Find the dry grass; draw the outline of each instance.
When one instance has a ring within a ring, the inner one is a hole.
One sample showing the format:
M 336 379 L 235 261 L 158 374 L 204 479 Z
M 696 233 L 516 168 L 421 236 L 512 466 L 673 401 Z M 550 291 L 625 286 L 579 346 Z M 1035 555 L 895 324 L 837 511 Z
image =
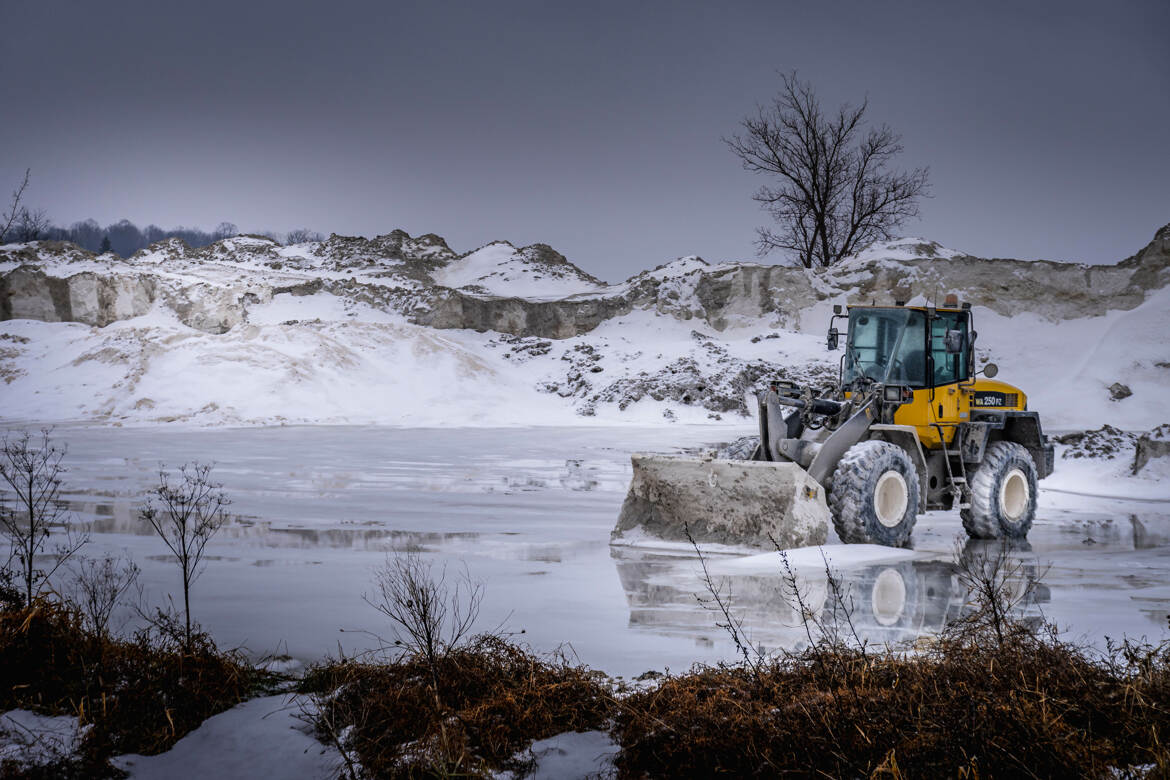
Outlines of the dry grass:
M 962 626 L 920 654 L 862 653 L 841 645 L 819 645 L 804 653 L 771 660 L 757 673 L 745 665 L 702 668 L 667 680 L 654 691 L 634 694 L 624 701 L 614 730 L 623 748 L 617 762 L 622 777 L 702 776 L 891 777 L 1112 777 L 1112 769 L 1154 764 L 1153 777 L 1166 777 L 1170 767 L 1170 647 L 1122 647 L 1107 658 L 1094 660 L 1081 650 L 1017 624 L 1009 624 L 1001 645 L 985 627 Z
M 207 718 L 253 695 L 269 677 L 251 667 L 240 655 L 218 651 L 206 635 L 196 635 L 189 651 L 183 651 L 181 627 L 160 623 L 128 640 L 113 639 L 87 630 L 77 609 L 38 599 L 30 608 L 0 613 L 0 711 L 21 707 L 44 713 L 76 715 L 81 725 L 92 725 L 82 745 L 79 763 L 70 769 L 80 776 L 99 776 L 110 773 L 106 758 L 125 753 L 153 754 L 169 749 L 176 741 Z
M 371 777 L 447 776 L 452 775 L 484 776 L 503 769 L 521 769 L 524 763 L 513 758 L 531 742 L 564 732 L 602 728 L 609 723 L 615 706 L 596 674 L 561 657 L 540 657 L 497 636 L 481 636 L 449 652 L 437 662 L 438 694 L 432 681 L 432 669 L 424 657 L 410 654 L 386 663 L 336 662 L 317 668 L 306 677 L 301 690 L 317 694 L 317 726 L 322 739 L 337 745 Z

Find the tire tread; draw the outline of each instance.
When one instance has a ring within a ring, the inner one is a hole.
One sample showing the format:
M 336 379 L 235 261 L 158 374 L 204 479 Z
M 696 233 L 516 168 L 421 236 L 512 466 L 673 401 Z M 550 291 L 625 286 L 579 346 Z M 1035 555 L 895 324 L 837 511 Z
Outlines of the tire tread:
M 971 475 L 965 497 L 970 506 L 959 511 L 964 529 L 972 539 L 995 539 L 1003 537 L 1005 533 L 999 521 L 996 490 L 997 476 L 1014 460 L 1020 459 L 1032 463 L 1032 459 L 1026 448 L 1016 442 L 996 441 L 987 446 L 983 460 Z M 1033 462 L 1029 482 L 1033 494 L 1030 501 L 1035 502 L 1035 466 Z M 1032 522 L 1032 516 L 1023 523 L 1025 537 Z
M 866 516 L 872 497 L 866 494 L 870 475 L 881 466 L 882 461 L 888 458 L 904 459 L 911 476 L 907 481 L 909 508 L 916 515 L 918 503 L 918 487 L 917 473 L 907 454 L 895 444 L 878 440 L 867 440 L 854 445 L 843 455 L 834 471 L 831 489 L 829 493 L 829 504 L 835 528 L 843 543 L 889 543 L 872 538 L 866 523 Z M 898 542 L 903 544 L 908 538 L 908 534 Z

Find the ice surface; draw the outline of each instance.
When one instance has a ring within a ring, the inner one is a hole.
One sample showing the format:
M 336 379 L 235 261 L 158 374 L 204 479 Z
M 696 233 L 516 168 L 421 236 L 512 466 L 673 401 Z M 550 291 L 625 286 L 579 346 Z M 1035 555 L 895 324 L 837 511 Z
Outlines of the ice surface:
M 733 658 L 736 651 L 695 596 L 703 593 L 697 558 L 684 545 L 648 549 L 610 546 L 608 540 L 628 485 L 632 451 L 678 452 L 683 447 L 709 447 L 751 431 L 745 426 L 677 426 L 607 428 L 413 429 L 353 426 L 186 430 L 58 427 L 54 436 L 69 445 L 67 487 L 71 508 L 94 532 L 87 554 L 127 550 L 142 567 L 148 597 L 157 603 L 177 588 L 177 570 L 132 510 L 162 461 L 173 466 L 192 459 L 213 460 L 240 517 L 209 545 L 207 570 L 193 588 L 194 614 L 224 646 L 243 646 L 257 658 L 277 650 L 307 664 L 341 648 L 350 653 L 375 647 L 392 630 L 362 599 L 374 569 L 395 551 L 417 551 L 429 559 L 468 569 L 486 588 L 480 628 L 503 627 L 542 652 L 567 644 L 581 661 L 619 676 Z M 1040 512 L 1027 544 L 1013 552 L 1027 571 L 1047 571 L 1043 586 L 1025 608 L 1101 645 L 1105 635 L 1166 637 L 1170 597 L 1170 502 L 1099 499 L 1042 490 Z M 956 542 L 966 555 L 976 554 L 989 545 L 966 541 L 956 512 L 932 512 L 918 519 L 911 551 L 831 543 L 822 549 L 860 607 L 854 619 L 870 641 L 899 643 L 939 630 L 967 604 L 952 567 Z M 796 612 L 788 605 L 774 553 L 728 549 L 708 551 L 713 574 L 727 583 L 754 639 L 768 648 L 794 647 L 806 640 Z M 799 579 L 822 609 L 828 597 L 818 548 L 791 551 Z

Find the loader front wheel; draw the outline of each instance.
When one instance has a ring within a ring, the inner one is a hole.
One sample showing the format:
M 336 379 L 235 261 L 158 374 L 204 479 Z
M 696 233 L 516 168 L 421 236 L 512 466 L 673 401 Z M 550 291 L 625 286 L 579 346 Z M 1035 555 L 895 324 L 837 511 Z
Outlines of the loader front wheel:
M 1031 528 L 1037 507 L 1037 468 L 1027 449 L 1015 442 L 999 441 L 988 444 L 983 460 L 971 476 L 969 491 L 963 496 L 970 507 L 961 509 L 962 523 L 969 536 L 975 539 L 1024 539 Z
M 844 543 L 871 543 L 901 548 L 908 542 L 917 518 L 920 486 L 918 473 L 908 454 L 900 447 L 889 442 L 870 440 L 853 445 L 841 458 L 833 475 L 829 501 L 837 534 Z

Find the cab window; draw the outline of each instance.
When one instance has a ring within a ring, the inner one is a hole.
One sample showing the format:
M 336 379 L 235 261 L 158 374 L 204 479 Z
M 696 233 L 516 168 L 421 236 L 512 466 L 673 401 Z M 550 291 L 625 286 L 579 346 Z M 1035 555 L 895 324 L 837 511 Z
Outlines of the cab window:
M 968 344 L 968 318 L 966 312 L 938 312 L 930 327 L 930 348 L 934 366 L 934 386 L 945 385 L 968 379 L 968 350 L 965 348 L 956 354 L 947 354 L 945 336 L 948 330 L 959 330 L 963 335 L 963 345 Z
M 861 376 L 880 382 L 920 387 L 926 386 L 926 319 L 923 313 L 906 309 L 855 309 L 851 311 L 844 369 L 844 382 L 849 383 Z

